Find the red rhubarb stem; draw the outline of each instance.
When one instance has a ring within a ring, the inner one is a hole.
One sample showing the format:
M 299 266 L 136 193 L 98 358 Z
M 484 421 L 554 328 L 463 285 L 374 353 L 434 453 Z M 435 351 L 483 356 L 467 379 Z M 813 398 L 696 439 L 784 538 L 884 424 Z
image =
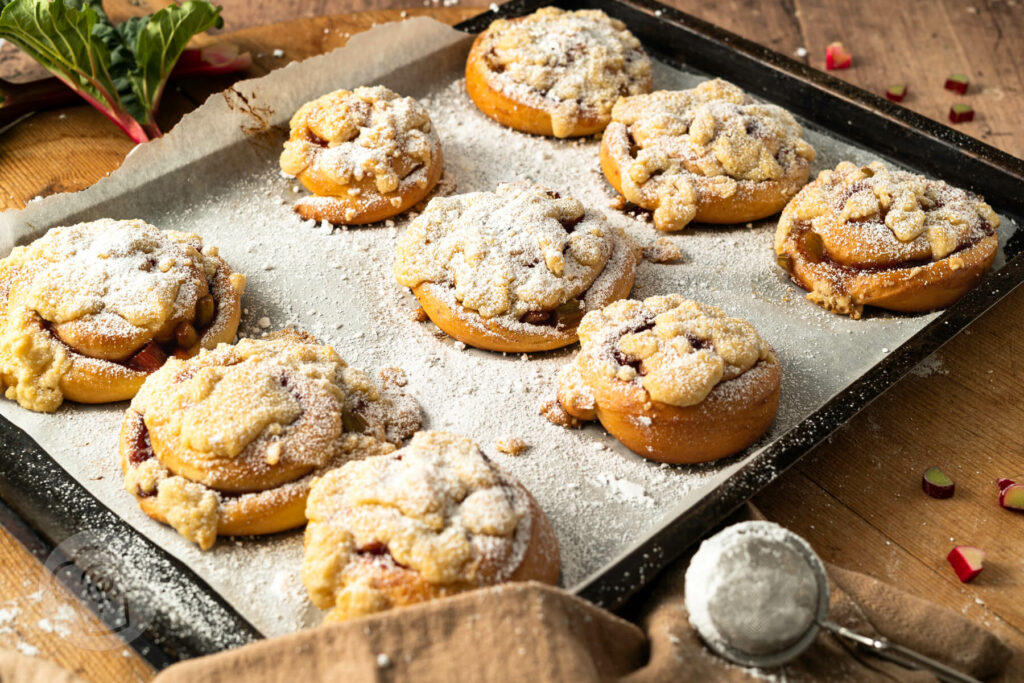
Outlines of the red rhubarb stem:
M 125 112 L 111 110 L 103 106 L 104 105 L 84 91 L 78 90 L 78 94 L 92 106 L 123 130 L 131 139 L 137 143 L 147 142 L 150 138 L 149 134 L 141 124 Z

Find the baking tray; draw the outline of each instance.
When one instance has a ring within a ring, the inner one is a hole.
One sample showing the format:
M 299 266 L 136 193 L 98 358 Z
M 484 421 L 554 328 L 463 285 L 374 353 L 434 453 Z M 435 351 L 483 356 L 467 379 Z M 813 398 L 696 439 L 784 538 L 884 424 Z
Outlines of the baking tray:
M 0 448 L 6 455 L 0 461 L 0 522 L 41 559 L 113 629 L 121 633 L 155 667 L 242 644 L 260 637 L 260 632 L 193 571 L 109 510 L 23 431 L 4 419 L 0 423 Z M 925 173 L 982 193 L 997 212 L 1021 225 L 1023 217 L 1024 163 L 985 144 L 681 12 L 647 0 L 592 0 L 577 2 L 511 2 L 457 26 L 465 32 L 479 32 L 498 16 L 519 16 L 551 3 L 568 9 L 597 8 L 623 20 L 657 59 L 728 79 L 754 95 L 783 106 L 819 129 Z M 681 513 L 669 510 L 651 533 L 639 539 L 604 567 L 569 588 L 595 603 L 614 609 L 690 545 L 913 367 L 1024 280 L 1024 237 L 1018 229 L 1002 247 L 1006 260 L 982 284 L 899 346 L 890 350 L 857 380 L 737 467 L 726 481 Z M 144 563 L 145 585 L 133 585 L 133 577 L 116 572 L 116 562 L 96 561 L 97 553 Z M 174 605 L 201 606 L 176 615 Z M 146 625 L 138 634 L 130 630 L 138 620 Z

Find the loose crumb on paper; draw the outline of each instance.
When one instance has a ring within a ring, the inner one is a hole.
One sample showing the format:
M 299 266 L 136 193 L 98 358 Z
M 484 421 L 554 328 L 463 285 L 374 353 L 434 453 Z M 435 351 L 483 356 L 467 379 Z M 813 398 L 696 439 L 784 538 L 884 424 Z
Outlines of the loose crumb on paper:
M 515 456 L 519 456 L 531 447 L 523 440 L 513 436 L 506 436 L 496 441 L 495 447 L 499 452 Z
M 643 257 L 647 260 L 653 263 L 664 264 L 671 264 L 683 262 L 684 257 L 683 253 L 679 248 L 670 238 L 664 237 L 659 237 L 655 241 L 643 248 Z
M 573 429 L 579 428 L 583 425 L 578 419 L 572 416 L 565 410 L 557 399 L 551 399 L 541 405 L 540 412 L 547 420 L 556 425 L 561 427 Z

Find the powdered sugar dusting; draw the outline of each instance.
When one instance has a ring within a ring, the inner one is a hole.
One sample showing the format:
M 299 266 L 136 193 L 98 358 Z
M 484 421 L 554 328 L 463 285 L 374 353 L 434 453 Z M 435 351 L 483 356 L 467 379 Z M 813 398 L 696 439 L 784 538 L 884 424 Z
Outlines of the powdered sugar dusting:
M 597 475 L 596 480 L 604 485 L 612 498 L 627 503 L 638 503 L 653 508 L 656 500 L 648 496 L 643 486 L 633 481 L 603 472 Z
M 596 425 L 570 431 L 550 424 L 539 412 L 541 404 L 554 396 L 558 371 L 576 353 L 574 348 L 524 357 L 460 348 L 430 323 L 414 322 L 415 299 L 396 284 L 391 271 L 397 240 L 412 215 L 397 216 L 394 223 L 342 230 L 300 220 L 289 208 L 295 196 L 277 170 L 277 150 L 245 142 L 161 178 L 159 192 L 137 192 L 104 202 L 88 218 L 139 216 L 166 229 L 189 229 L 221 248 L 221 257 L 249 278 L 241 329 L 255 336 L 293 323 L 335 347 L 348 364 L 371 372 L 396 366 L 406 374 L 406 389 L 425 410 L 425 428 L 449 430 L 471 438 L 530 491 L 551 520 L 562 550 L 562 583 L 571 588 L 658 527 L 662 515 L 674 516 L 728 478 L 750 455 L 702 466 L 662 467 L 627 452 Z M 633 298 L 674 292 L 722 308 L 726 314 L 748 320 L 779 354 L 783 377 L 782 403 L 776 423 L 761 445 L 781 435 L 935 317 L 873 315 L 859 321 L 834 316 L 809 303 L 780 274 L 772 255 L 773 220 L 746 227 L 691 227 L 669 238 L 686 256 L 682 264 L 639 263 Z M 268 636 L 292 631 L 319 620 L 298 579 L 302 534 L 294 533 L 260 539 L 222 539 L 206 554 L 144 515 L 125 490 L 117 464 L 117 434 L 125 405 L 91 407 L 67 404 L 54 416 L 35 415 L 6 402 L 0 412 L 30 433 L 65 469 L 126 521 L 187 564 Z M 613 197 L 598 166 L 598 140 L 548 140 L 508 130 L 478 112 L 459 83 L 466 42 L 384 80 L 384 85 L 422 100 L 442 140 L 447 173 L 462 192 L 491 191 L 498 183 L 529 179 L 575 198 L 646 245 L 660 236 L 646 221 L 606 208 Z M 825 136 L 805 124 L 805 137 L 820 154 L 812 172 L 835 165 L 842 157 L 866 164 L 874 156 Z M 703 78 L 655 64 L 655 88 L 691 88 Z M 511 433 L 533 446 L 518 457 L 494 451 L 494 439 Z M 613 479 L 641 486 L 645 496 L 617 493 Z M 1015 227 L 1005 218 L 999 234 L 1003 241 Z M 290 78 L 300 83 L 304 63 L 292 69 Z M 268 328 L 256 324 L 266 316 Z
M 761 657 L 775 655 L 793 646 L 811 629 L 821 607 L 820 601 L 823 595 L 819 581 L 825 581 L 823 570 L 820 577 L 811 564 L 814 553 L 803 540 L 775 523 L 756 521 L 733 525 L 703 542 L 688 567 L 685 580 L 685 596 L 690 622 L 708 645 L 717 651 L 734 650 L 748 656 Z
M 378 86 L 335 91 L 306 104 L 290 119 L 291 133 L 279 161 L 284 174 L 298 177 L 316 196 L 302 200 L 307 205 L 324 204 L 333 200 L 343 206 L 344 222 L 363 222 L 362 214 L 385 199 L 395 207 L 401 206 L 405 194 L 428 191 L 428 168 L 437 163 L 438 139 L 426 111 L 412 98 L 399 96 L 385 88 Z
M 949 371 L 945 366 L 941 355 L 937 351 L 917 365 L 911 372 L 913 376 L 925 378 L 938 374 L 941 375 L 948 375 Z
M 645 92 L 649 89 L 651 65 L 638 40 L 618 21 L 600 11 L 588 10 L 569 12 L 553 7 L 545 7 L 526 17 L 512 20 L 497 19 L 480 38 L 480 57 L 488 85 L 516 101 L 550 112 L 554 134 L 559 137 L 570 136 L 579 118 L 587 116 L 606 120 L 618 96 Z
M 310 495 L 302 577 L 316 605 L 333 609 L 332 618 L 350 618 L 417 601 L 415 584 L 403 583 L 400 568 L 411 570 L 430 586 L 427 591 L 439 595 L 507 581 L 519 567 L 532 541 L 534 526 L 542 523 L 532 515 L 528 496 L 517 483 L 493 465 L 471 440 L 447 432 L 427 431 L 416 434 L 405 448 L 384 457 L 363 459 L 332 471 L 319 480 Z M 339 537 L 351 542 L 339 544 Z

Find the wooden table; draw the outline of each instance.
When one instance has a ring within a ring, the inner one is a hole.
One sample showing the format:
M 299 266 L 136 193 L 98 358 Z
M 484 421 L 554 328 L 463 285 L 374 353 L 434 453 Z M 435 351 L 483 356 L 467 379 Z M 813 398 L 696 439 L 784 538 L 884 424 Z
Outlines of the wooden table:
M 995 478 L 1024 476 L 1024 399 L 1024 292 L 1023 288 L 1007 298 L 763 492 L 754 500 L 767 516 L 805 536 L 826 560 L 869 574 L 955 610 L 999 634 L 1024 654 L 1024 516 L 1000 509 L 996 503 Z M 804 47 L 809 64 L 823 68 L 825 44 L 840 39 L 854 56 L 854 68 L 834 74 L 877 93 L 897 80 L 910 85 L 906 106 L 941 120 L 957 97 L 941 87 L 948 72 L 969 73 L 976 119 L 960 129 L 1022 158 L 1024 155 L 1024 0 L 980 0 L 973 7 L 947 0 L 844 2 L 837 0 L 777 0 L 772 2 L 671 0 L 675 6 L 792 56 Z M 0 208 L 22 207 L 31 197 L 84 188 L 117 167 L 133 144 L 90 107 L 75 106 L 34 116 L 0 136 Z M 151 678 L 149 666 L 111 636 L 108 650 L 78 650 L 59 637 L 61 628 L 99 628 L 95 618 L 64 590 L 38 592 L 40 565 L 10 537 L 0 531 L 0 645 L 33 650 L 93 681 Z M 325 13 L 399 6 L 403 0 L 288 0 L 272 3 L 221 0 L 229 29 L 243 29 L 225 37 L 256 54 L 253 75 L 344 44 L 350 35 L 378 23 L 425 13 L 452 24 L 479 11 L 465 7 L 419 8 L 319 17 Z M 978 545 L 990 553 L 985 572 L 973 584 L 960 584 L 943 558 L 954 544 Z M 165 96 L 160 121 L 165 130 L 224 80 L 218 83 L 185 83 Z M 957 481 L 957 497 L 942 502 L 920 493 L 920 473 L 931 464 L 940 466 Z M 122 0 L 105 3 L 113 17 L 122 17 L 166 4 L 163 0 Z M 294 20 L 270 28 L 266 22 L 290 18 Z

